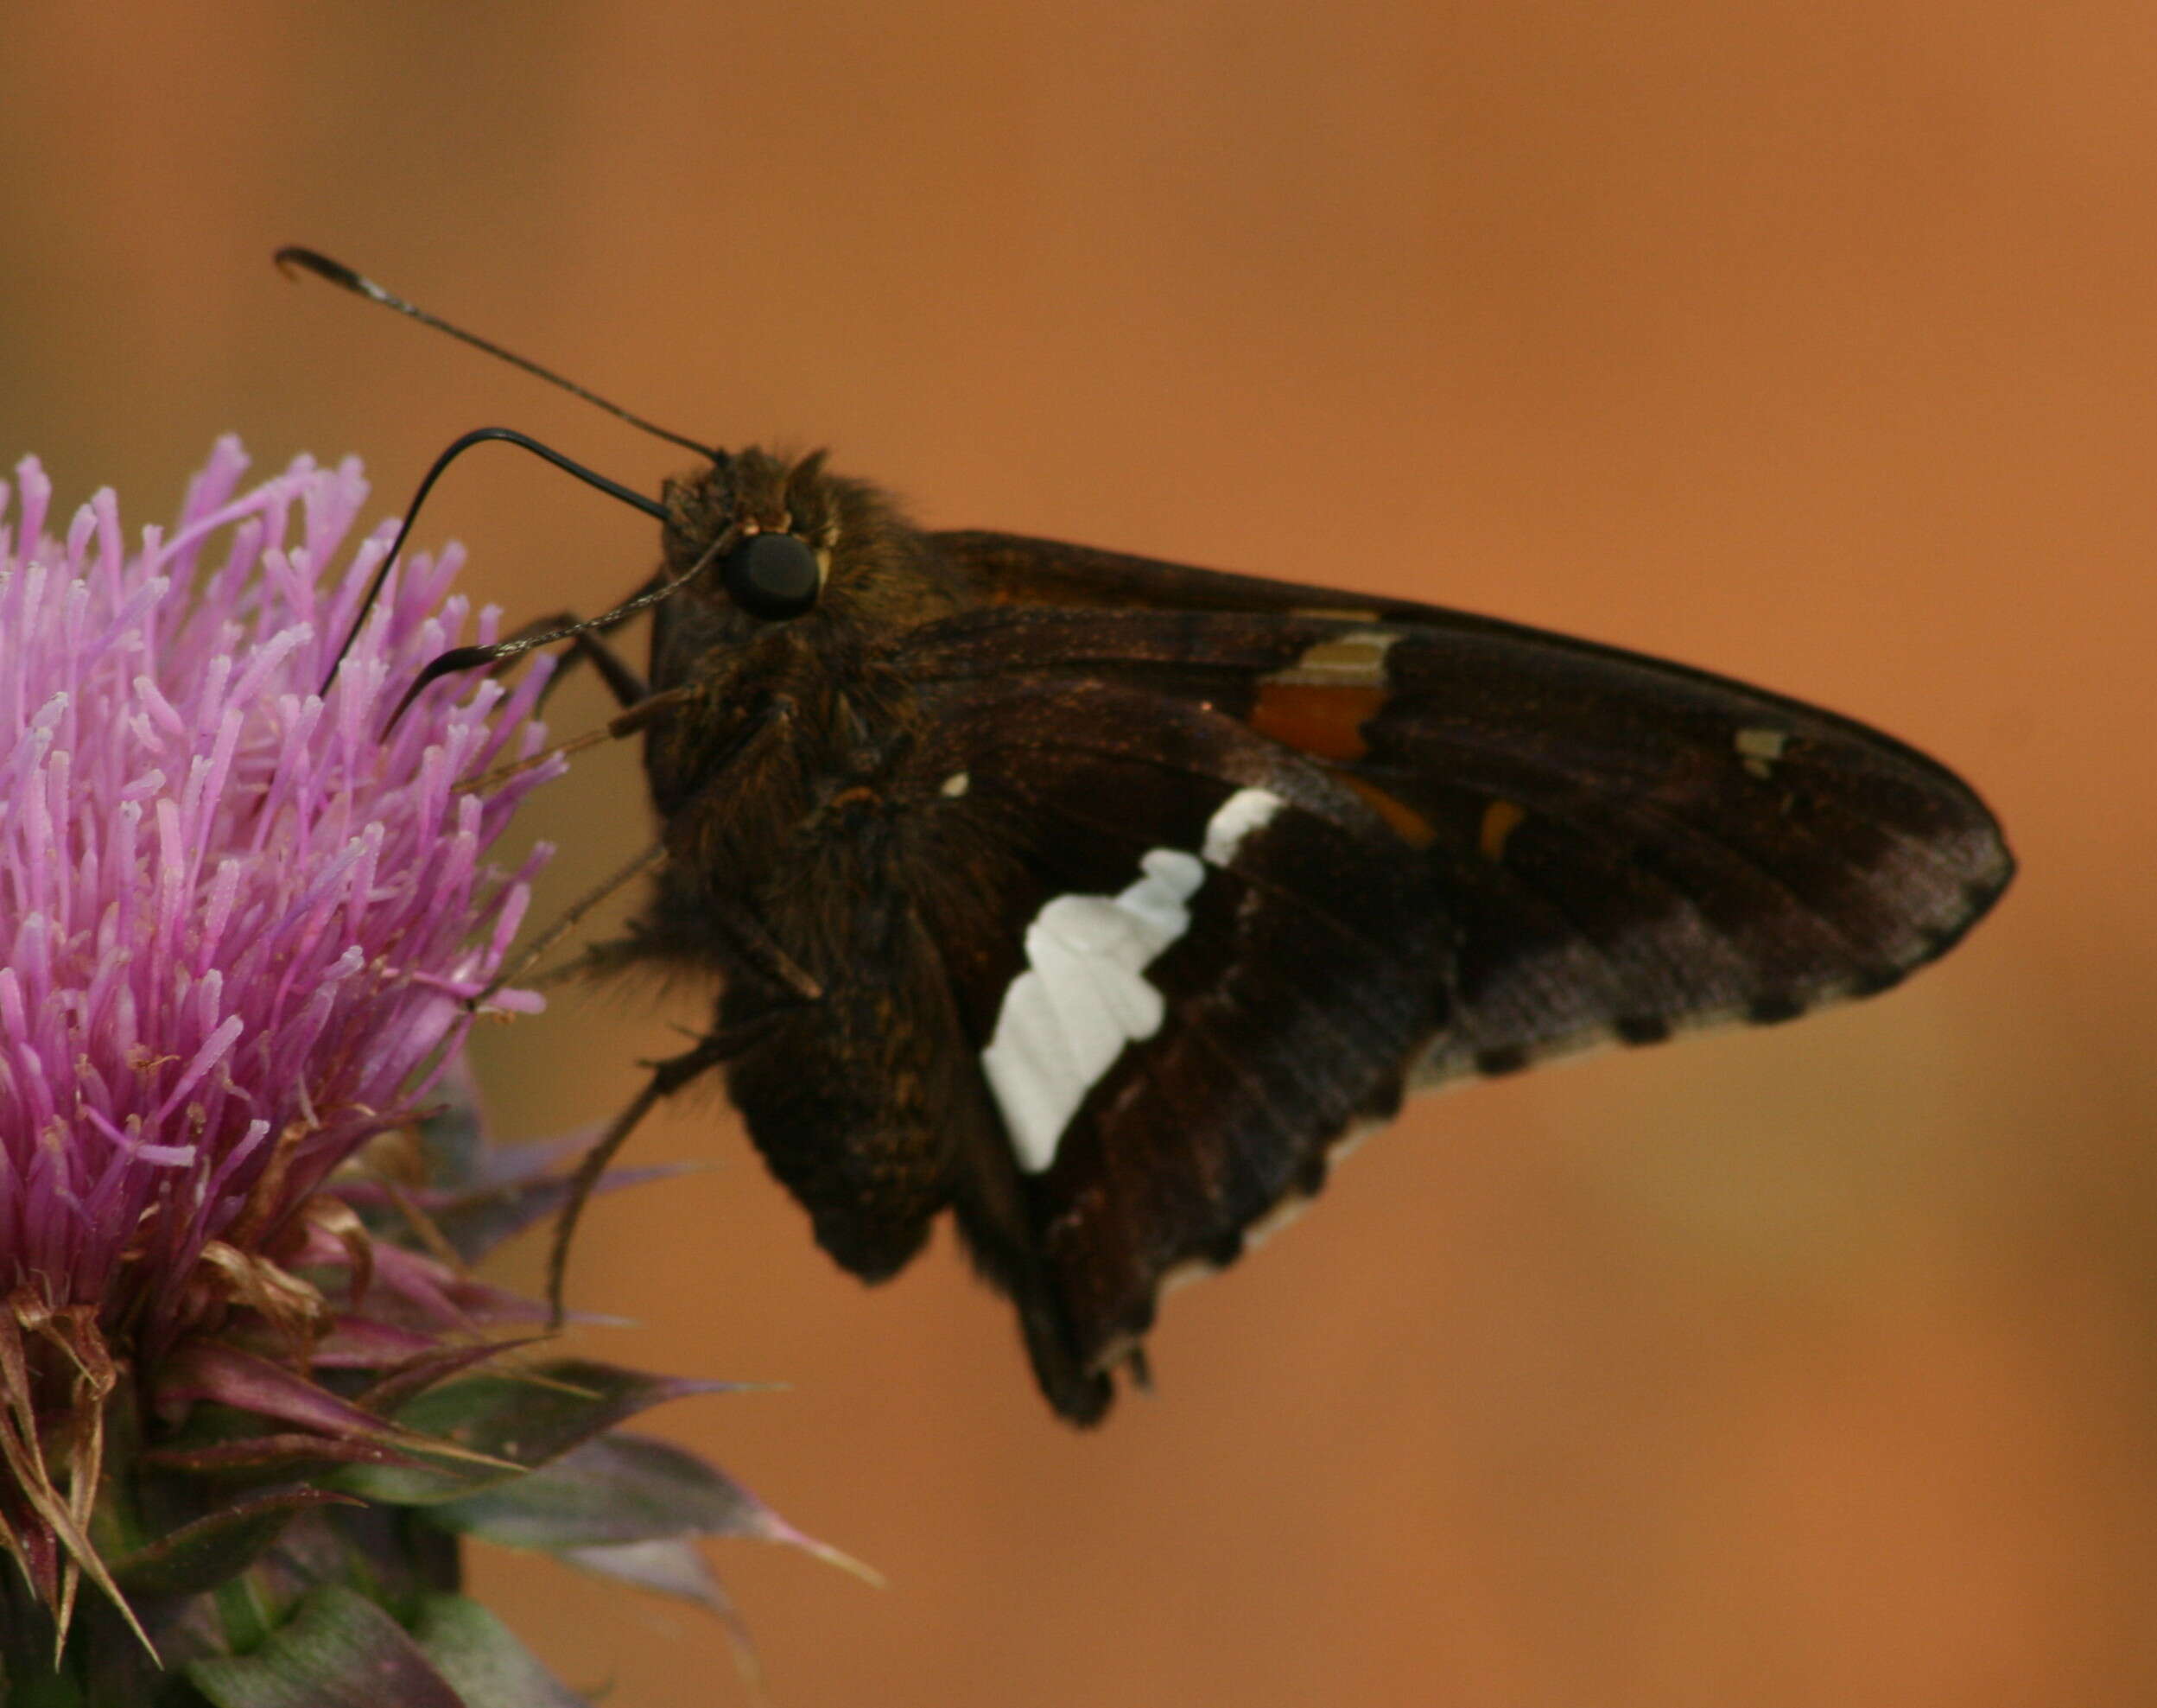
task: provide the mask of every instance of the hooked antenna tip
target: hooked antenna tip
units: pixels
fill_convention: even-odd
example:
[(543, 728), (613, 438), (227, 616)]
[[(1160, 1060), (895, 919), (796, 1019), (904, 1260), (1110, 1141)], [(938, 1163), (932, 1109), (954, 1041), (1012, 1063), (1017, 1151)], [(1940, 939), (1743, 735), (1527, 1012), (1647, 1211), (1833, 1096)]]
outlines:
[(289, 278), (296, 278), (300, 270), (310, 271), (340, 284), (353, 285), (360, 283), (358, 276), (349, 269), (315, 251), (299, 245), (287, 245), (278, 248), (273, 257), (273, 264)]
[(333, 284), (419, 321), (569, 392), (643, 430), (713, 460), (723, 460), (725, 452), (663, 427), (619, 405), (545, 366), (429, 313), (339, 262), (303, 245), (284, 245), (273, 252), (274, 264), (290, 278), (296, 270), (311, 272)]

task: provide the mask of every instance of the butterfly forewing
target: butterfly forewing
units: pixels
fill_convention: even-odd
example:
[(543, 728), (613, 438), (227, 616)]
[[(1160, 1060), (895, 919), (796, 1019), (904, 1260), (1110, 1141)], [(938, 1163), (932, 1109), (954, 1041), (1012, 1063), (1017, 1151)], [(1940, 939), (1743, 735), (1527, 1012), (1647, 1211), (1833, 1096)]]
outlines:
[(1462, 930), (1459, 1023), (1433, 1053), (1435, 1064), (1496, 1066), (1606, 1035), (1640, 1042), (1716, 1019), (1783, 1019), (1827, 1000), (1883, 988), (1950, 946), (1995, 896), (2011, 870), (1989, 814), (1957, 778), (1902, 746), (1850, 722), (1756, 690), (1618, 654), (1545, 647), (1539, 638), (1439, 627), (1412, 632), (1389, 651), (1386, 702), (1362, 727), (1368, 753), (1353, 765), (1442, 829), (1431, 854), (1444, 865)]
[[(1233, 1258), (1246, 1229), (1319, 1184), (1328, 1148), (1393, 1108), (1403, 1089), (1471, 1071), (1503, 1072), (1556, 1051), (1735, 1019), (1771, 1020), (1887, 986), (1950, 946), (1998, 893), (2012, 869), (1989, 815), (1954, 776), (1887, 736), (1761, 690), (1625, 652), (1442, 611), (987, 536), (945, 537), (1001, 598), (910, 636), (902, 657), (935, 709), (926, 766), (966, 783), (965, 810), (1006, 862), (994, 901), (939, 924), (961, 1012), (1022, 1172), (1047, 1287), (1082, 1362), (1100, 1369), (1146, 1330), (1161, 1283), (1190, 1264)], [(1163, 854), (1183, 871), (1173, 938), (1130, 968), (1110, 951), (1058, 949), (1054, 930), (1132, 891), (1142, 912)], [(1149, 1024), (1113, 1031), (1088, 1009), (1099, 978), (1118, 982)], [(1240, 802), (1247, 829), (1225, 858), (1215, 820)], [(1014, 1010), (1033, 1014), (1025, 1051), (997, 1048)], [(1082, 603), (1069, 590), (1108, 563), (1108, 594)], [(1044, 1000), (1058, 966), (1077, 995)]]

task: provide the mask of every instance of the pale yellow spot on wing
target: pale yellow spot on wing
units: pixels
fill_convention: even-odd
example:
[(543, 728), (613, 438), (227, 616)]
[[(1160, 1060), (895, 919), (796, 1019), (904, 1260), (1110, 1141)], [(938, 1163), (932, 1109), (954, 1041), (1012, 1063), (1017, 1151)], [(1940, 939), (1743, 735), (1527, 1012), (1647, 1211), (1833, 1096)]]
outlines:
[(1786, 732), (1766, 727), (1742, 727), (1735, 732), (1734, 746), (1747, 771), (1756, 778), (1766, 779), (1771, 775), (1773, 765), (1783, 757), (1791, 739)]
[(1309, 648), (1292, 664), (1264, 678), (1266, 684), (1383, 688), (1386, 679), (1385, 663), (1386, 655), (1401, 637), (1398, 632), (1374, 629), (1352, 632), (1317, 642)]

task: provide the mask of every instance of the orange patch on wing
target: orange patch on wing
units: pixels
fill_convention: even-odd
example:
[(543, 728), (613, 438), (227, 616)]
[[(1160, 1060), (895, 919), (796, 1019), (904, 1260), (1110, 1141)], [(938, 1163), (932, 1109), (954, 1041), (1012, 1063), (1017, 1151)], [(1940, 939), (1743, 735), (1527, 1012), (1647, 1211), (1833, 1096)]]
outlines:
[(1437, 838), (1437, 829), (1426, 818), (1397, 797), (1365, 779), (1348, 773), (1336, 771), (1335, 775), (1367, 803), (1407, 844), (1418, 850), (1429, 848)]
[(1361, 733), (1361, 725), (1376, 714), (1386, 696), (1383, 689), (1324, 686), (1304, 683), (1268, 683), (1262, 684), (1247, 721), (1260, 734), (1317, 758), (1342, 761), (1363, 758), (1369, 752)]
[(1501, 863), (1507, 839), (1527, 816), (1526, 809), (1515, 803), (1500, 798), (1491, 801), (1484, 810), (1479, 831), (1479, 848), (1485, 859), (1494, 864)]

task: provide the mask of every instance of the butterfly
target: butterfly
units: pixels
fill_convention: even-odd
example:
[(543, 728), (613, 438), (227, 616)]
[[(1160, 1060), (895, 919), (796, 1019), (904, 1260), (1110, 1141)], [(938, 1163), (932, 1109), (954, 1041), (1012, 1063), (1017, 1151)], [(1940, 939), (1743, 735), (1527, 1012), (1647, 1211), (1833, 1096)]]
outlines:
[(639, 504), (662, 520), (663, 566), (635, 601), (653, 613), (648, 676), (566, 620), (436, 661), (428, 676), (566, 636), (599, 665), (637, 733), (662, 834), (645, 905), (598, 963), (716, 974), (720, 989), (703, 1039), (665, 1064), (587, 1164), (589, 1176), (658, 1097), (718, 1073), (757, 1147), (838, 1264), (869, 1281), (898, 1273), (948, 1210), (982, 1274), (1012, 1301), (1039, 1389), (1059, 1416), (1091, 1425), (1109, 1411), (1119, 1375), (1145, 1381), (1144, 1344), (1163, 1294), (1181, 1278), (1222, 1267), (1321, 1189), (1331, 1162), (1418, 1089), (1724, 1023), (1773, 1023), (1887, 988), (1950, 949), (2002, 893), (2014, 867), (1993, 816), (1955, 774), (1887, 734), (1759, 688), (1610, 647), (1431, 606), (1181, 566), (1053, 541), (917, 528), (887, 493), (826, 463), (751, 449), (723, 453)]

